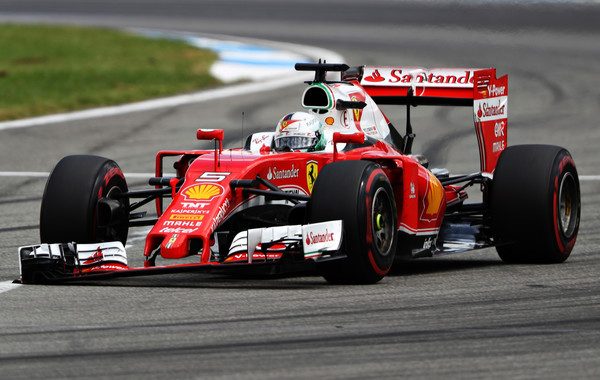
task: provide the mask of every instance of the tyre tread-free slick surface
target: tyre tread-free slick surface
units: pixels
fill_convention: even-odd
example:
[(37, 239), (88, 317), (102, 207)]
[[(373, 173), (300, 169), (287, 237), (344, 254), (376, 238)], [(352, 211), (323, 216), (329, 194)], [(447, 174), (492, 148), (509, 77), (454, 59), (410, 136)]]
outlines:
[[(490, 199), (491, 205), (492, 223), (498, 244), (496, 248), (501, 260), (510, 263), (557, 263), (565, 261), (569, 256), (577, 238), (580, 216), (580, 195), (578, 175), (574, 162), (569, 152), (561, 147), (549, 145), (518, 145), (509, 147), (502, 152), (495, 170)], [(569, 217), (564, 228), (560, 219), (561, 212)], [(561, 198), (565, 207), (561, 211)]]
[[(42, 201), (40, 217), (40, 237), (42, 243), (62, 243), (66, 242), (89, 243), (116, 240), (126, 243), (128, 231), (127, 220), (113, 221), (112, 226), (108, 228), (98, 225), (98, 201), (112, 191), (127, 192), (127, 186), (123, 173), (119, 167), (114, 161), (101, 157), (89, 155), (73, 155), (63, 158), (53, 169), (47, 181)], [(121, 200), (125, 211), (128, 207), (128, 200)], [(122, 213), (127, 216), (127, 211)]]

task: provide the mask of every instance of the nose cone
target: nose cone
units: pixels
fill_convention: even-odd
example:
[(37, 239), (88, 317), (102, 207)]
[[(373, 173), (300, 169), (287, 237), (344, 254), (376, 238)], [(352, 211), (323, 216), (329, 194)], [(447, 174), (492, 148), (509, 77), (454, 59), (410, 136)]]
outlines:
[(180, 259), (185, 257), (190, 254), (188, 237), (185, 234), (175, 233), (170, 235), (165, 236), (161, 244), (160, 249), (160, 253), (163, 258), (168, 259)]

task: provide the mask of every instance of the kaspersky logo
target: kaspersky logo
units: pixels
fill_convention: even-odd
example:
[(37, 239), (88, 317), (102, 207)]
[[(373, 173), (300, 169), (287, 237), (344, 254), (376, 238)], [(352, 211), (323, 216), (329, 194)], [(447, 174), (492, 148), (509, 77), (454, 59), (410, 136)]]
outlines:
[(223, 193), (223, 189), (220, 185), (214, 184), (202, 184), (189, 187), (182, 192), (186, 200), (209, 200)]

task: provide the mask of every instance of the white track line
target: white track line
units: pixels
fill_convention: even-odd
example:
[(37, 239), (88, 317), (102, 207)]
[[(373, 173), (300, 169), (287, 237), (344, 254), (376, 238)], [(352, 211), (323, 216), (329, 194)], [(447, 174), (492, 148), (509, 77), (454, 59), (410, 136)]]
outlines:
[[(50, 172), (23, 172), (8, 171), (4, 172), (0, 172), (0, 177), (28, 177), (32, 178), (34, 177), (45, 178), (49, 176)], [(156, 175), (153, 173), (125, 173), (126, 178), (148, 178), (153, 177)]]
[(580, 181), (600, 181), (600, 175), (580, 175), (579, 178)]
[(0, 122), (0, 130), (34, 127), (47, 124), (60, 123), (79, 120), (97, 118), (151, 110), (168, 107), (174, 107), (189, 104), (196, 103), (259, 92), (272, 90), (301, 82), (301, 80), (306, 79), (305, 75), (296, 75), (289, 77), (262, 83), (254, 83), (237, 85), (189, 94), (157, 99), (122, 105), (98, 108), (81, 111), (51, 115), (5, 122)]
[(0, 293), (3, 293), (14, 289), (21, 286), (21, 284), (16, 284), (11, 281), (3, 281), (5, 282), (0, 282)]
[(49, 176), (49, 172), (24, 172), (9, 171), (5, 172), (0, 172), (0, 177), (39, 177), (44, 178)]

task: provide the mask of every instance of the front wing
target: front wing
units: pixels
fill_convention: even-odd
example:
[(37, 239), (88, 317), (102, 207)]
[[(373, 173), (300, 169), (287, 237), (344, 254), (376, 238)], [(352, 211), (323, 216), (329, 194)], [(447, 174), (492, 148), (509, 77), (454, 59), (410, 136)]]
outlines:
[(41, 244), (18, 247), (20, 270), (20, 282), (27, 284), (46, 283), (62, 283), (71, 281), (185, 272), (218, 272), (237, 271), (252, 267), (272, 269), (277, 266), (278, 272), (295, 270), (289, 261), (284, 261), (285, 253), (273, 257), (269, 252), (269, 248), (281, 244), (287, 247), (297, 247), (306, 262), (319, 262), (345, 258), (339, 251), (342, 242), (343, 226), (341, 219), (326, 222), (302, 225), (283, 226), (252, 229), (238, 233), (231, 245), (226, 259), (220, 262), (192, 263), (145, 267), (129, 267), (127, 259), (127, 253), (121, 242), (106, 242), (90, 244), (65, 243)]

